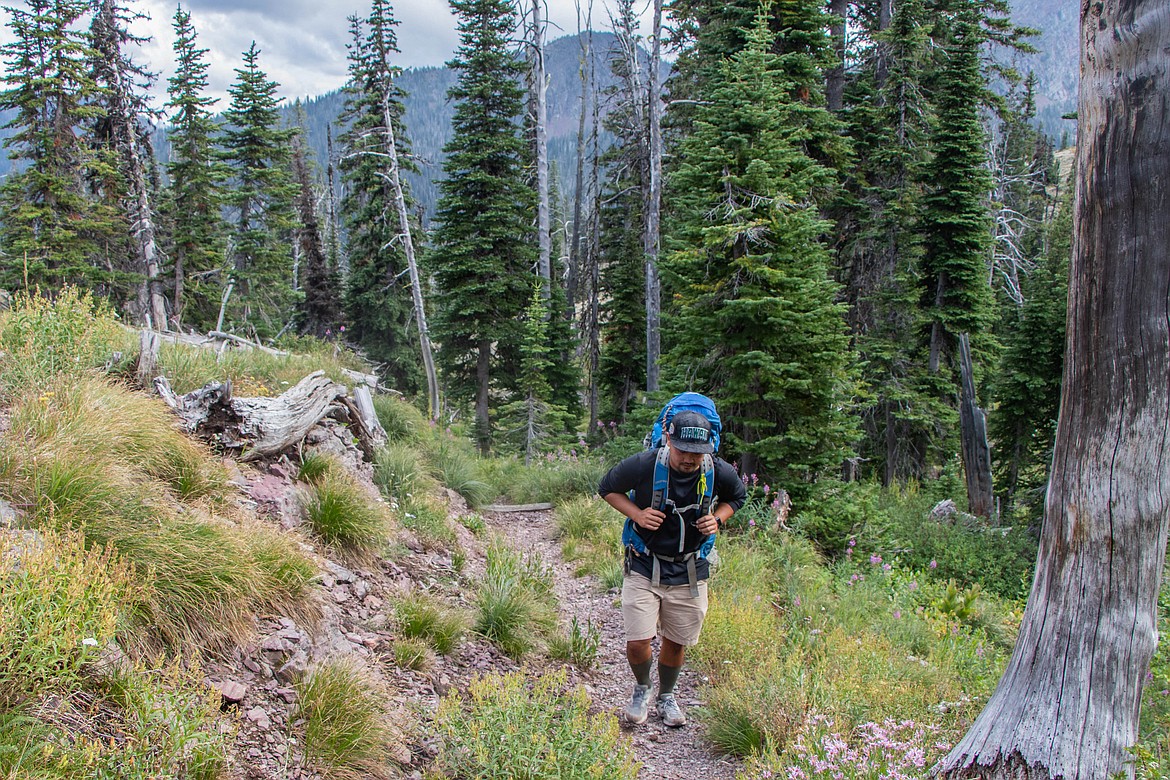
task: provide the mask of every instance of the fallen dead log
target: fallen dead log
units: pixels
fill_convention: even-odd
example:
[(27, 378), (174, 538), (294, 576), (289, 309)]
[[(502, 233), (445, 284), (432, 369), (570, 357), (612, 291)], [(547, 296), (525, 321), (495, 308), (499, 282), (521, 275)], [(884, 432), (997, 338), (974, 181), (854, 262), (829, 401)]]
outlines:
[(283, 394), (274, 398), (238, 398), (233, 395), (230, 381), (210, 383), (204, 387), (181, 396), (174, 393), (166, 377), (157, 377), (153, 383), (161, 397), (179, 417), (185, 430), (224, 449), (237, 451), (241, 460), (260, 460), (274, 457), (297, 446), (312, 428), (328, 417), (347, 425), (367, 460), (372, 460), (377, 449), (385, 443), (387, 438), (376, 417), (366, 418), (350, 397), (345, 386), (334, 382), (319, 370), (307, 376)]
[(525, 512), (550, 510), (554, 508), (553, 503), (531, 503), (529, 504), (505, 505), (494, 504), (481, 507), (481, 511), (498, 513), (515, 512)]

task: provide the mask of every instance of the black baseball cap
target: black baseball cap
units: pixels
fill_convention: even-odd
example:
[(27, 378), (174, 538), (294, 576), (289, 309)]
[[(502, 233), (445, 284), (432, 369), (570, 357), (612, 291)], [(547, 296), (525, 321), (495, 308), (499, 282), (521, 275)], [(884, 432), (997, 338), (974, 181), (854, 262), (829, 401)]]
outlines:
[(670, 445), (682, 451), (705, 454), (714, 452), (711, 423), (701, 413), (690, 411), (683, 411), (674, 415), (668, 425), (667, 432), (670, 437)]

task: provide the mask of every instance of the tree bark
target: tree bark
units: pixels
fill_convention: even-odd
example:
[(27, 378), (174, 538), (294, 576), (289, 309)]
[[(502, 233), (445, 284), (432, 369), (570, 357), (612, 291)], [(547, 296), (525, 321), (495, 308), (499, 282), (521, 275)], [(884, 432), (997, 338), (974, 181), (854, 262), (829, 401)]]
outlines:
[(662, 161), (661, 115), (662, 111), (660, 76), (662, 18), (663, 0), (654, 0), (651, 56), (649, 65), (648, 92), (649, 148), (649, 195), (646, 211), (644, 242), (646, 310), (646, 354), (647, 392), (656, 392), (659, 386), (660, 321), (660, 284), (658, 276), (658, 260), (660, 244), (660, 224)]
[(959, 336), (961, 387), (960, 418), (961, 440), (961, 455), (965, 474), (970, 514), (989, 519), (994, 513), (994, 498), (991, 465), (991, 455), (987, 432), (986, 415), (978, 405), (968, 334), (964, 333)]
[(1142, 687), (1156, 643), (1157, 595), (1165, 557), (1170, 498), (1170, 220), (1165, 219), (1170, 205), (1170, 6), (1162, 0), (1107, 0), (1082, 6), (1082, 73), (1079, 104), (1078, 170), (1068, 308), (1069, 320), (1062, 398), (1036, 574), (1014, 654), (995, 693), (966, 736), (936, 768), (943, 778), (1102, 778), (1135, 775), (1126, 750), (1136, 742)]

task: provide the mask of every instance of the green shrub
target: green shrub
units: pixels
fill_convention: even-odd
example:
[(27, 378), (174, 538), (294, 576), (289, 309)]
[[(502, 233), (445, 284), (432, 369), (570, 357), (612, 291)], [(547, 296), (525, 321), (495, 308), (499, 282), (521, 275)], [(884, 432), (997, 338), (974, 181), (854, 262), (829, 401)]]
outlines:
[(490, 492), (504, 501), (514, 503), (533, 503), (546, 502), (560, 505), (578, 498), (596, 495), (597, 486), (606, 469), (601, 459), (573, 455), (554, 456), (536, 461), (528, 467), (515, 458), (493, 460), (485, 465), (485, 478), (491, 485)]
[(403, 635), (409, 638), (425, 639), (438, 652), (445, 655), (455, 649), (467, 629), (467, 619), (462, 613), (445, 605), (436, 598), (420, 593), (413, 593), (398, 602), (395, 606), (395, 615), (399, 628)]
[(390, 525), (387, 509), (372, 498), (344, 468), (335, 465), (324, 472), (317, 482), (309, 487), (304, 509), (306, 517), (314, 534), (327, 544), (341, 551), (361, 557), (377, 552), (387, 541)]
[(517, 659), (535, 648), (556, 628), (556, 600), (552, 589), (551, 574), (535, 556), (525, 560), (497, 539), (488, 547), (484, 580), (480, 585), (476, 598), (477, 612), (475, 630), (494, 643), (507, 655)]
[(554, 513), (554, 519), (559, 537), (591, 541), (601, 537), (605, 525), (614, 525), (617, 521), (616, 512), (600, 499), (576, 498), (557, 507)]
[(424, 443), (425, 454), (433, 477), (449, 489), (453, 490), (464, 498), (470, 507), (475, 508), (487, 502), (492, 497), (489, 486), (483, 481), (479, 461), (469, 442), (459, 441), (449, 435), (440, 435)]
[(596, 780), (634, 780), (639, 767), (613, 716), (605, 714), (590, 714), (590, 699), (582, 688), (567, 690), (563, 671), (538, 680), (529, 688), (523, 674), (483, 677), (472, 682), (466, 702), (453, 693), (444, 698), (436, 716), (436, 726), (442, 738), (439, 762), (457, 776), (489, 780), (508, 780), (517, 777), (517, 768), (522, 767), (526, 778), (590, 778)]
[(565, 634), (552, 637), (548, 643), (548, 653), (551, 658), (568, 662), (584, 671), (592, 669), (596, 662), (601, 639), (599, 630), (589, 621), (583, 626), (574, 615), (569, 631)]
[(400, 521), (403, 527), (412, 531), (425, 546), (439, 550), (451, 548), (457, 544), (457, 538), (450, 522), (445, 505), (437, 499), (430, 496), (423, 495), (404, 500), (399, 507)]
[(424, 435), (429, 433), (432, 425), (423, 412), (406, 400), (390, 395), (379, 395), (374, 397), (374, 407), (379, 421), (386, 432), (391, 443), (417, 443)]
[(433, 667), (435, 658), (431, 646), (423, 639), (407, 637), (395, 640), (392, 645), (392, 649), (395, 665), (402, 669), (408, 669), (416, 671), (427, 671)]
[(385, 695), (373, 682), (367, 673), (350, 660), (334, 660), (319, 665), (297, 683), (298, 700), (296, 717), (304, 719), (304, 745), (306, 760), (329, 777), (344, 780), (387, 776), (391, 742), (394, 737), (384, 707)]
[(11, 311), (0, 314), (0, 395), (10, 397), (24, 390), (42, 387), (58, 374), (78, 377), (107, 363), (115, 351), (124, 350), (132, 343), (132, 336), (122, 328), (107, 305), (92, 298), (89, 293), (68, 286), (51, 299), (40, 294), (16, 294)]
[(430, 492), (437, 487), (437, 482), (429, 475), (423, 454), (412, 445), (399, 443), (392, 443), (376, 453), (374, 469), (374, 482), (386, 497), (400, 500)]
[(120, 780), (155, 780), (162, 777), (195, 780), (220, 780), (227, 769), (226, 736), (219, 726), (219, 697), (199, 678), (198, 665), (175, 662), (158, 669), (141, 669), (106, 676), (82, 697), (71, 695), (59, 696), (53, 709), (43, 713), (44, 721), (33, 716), (32, 708), (0, 715), (0, 776), (14, 780), (71, 780), (75, 778), (116, 778)]
[(109, 548), (85, 548), (85, 539), (75, 532), (16, 535), (0, 532), (0, 710), (47, 687), (68, 689), (76, 686), (83, 663), (112, 641), (126, 611), (142, 594), (129, 567)]

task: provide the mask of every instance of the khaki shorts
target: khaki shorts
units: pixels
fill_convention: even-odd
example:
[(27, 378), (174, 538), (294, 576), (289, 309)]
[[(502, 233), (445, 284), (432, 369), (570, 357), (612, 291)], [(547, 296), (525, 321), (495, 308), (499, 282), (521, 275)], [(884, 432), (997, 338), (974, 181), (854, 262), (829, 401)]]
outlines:
[(660, 631), (662, 636), (682, 646), (692, 646), (697, 645), (708, 605), (706, 580), (698, 582), (699, 598), (691, 597), (689, 584), (652, 586), (650, 579), (636, 573), (630, 573), (625, 576), (622, 592), (622, 610), (627, 641), (636, 641), (654, 638)]

